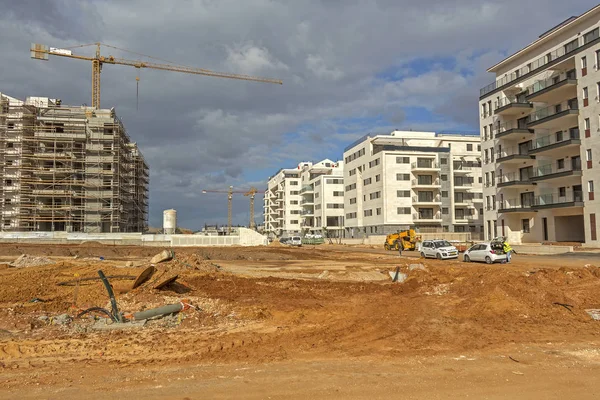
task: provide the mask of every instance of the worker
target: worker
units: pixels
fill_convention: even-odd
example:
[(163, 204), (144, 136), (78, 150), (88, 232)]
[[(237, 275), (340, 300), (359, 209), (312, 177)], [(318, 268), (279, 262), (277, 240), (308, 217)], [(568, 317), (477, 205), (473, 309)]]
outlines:
[(503, 242), (502, 244), (504, 253), (507, 255), (507, 262), (509, 262), (510, 264), (511, 259), (511, 255), (514, 251), (507, 241), (507, 238), (505, 237), (503, 238)]
[(399, 253), (399, 256), (402, 256), (402, 252), (403, 248), (402, 240), (399, 238), (397, 242), (398, 249)]

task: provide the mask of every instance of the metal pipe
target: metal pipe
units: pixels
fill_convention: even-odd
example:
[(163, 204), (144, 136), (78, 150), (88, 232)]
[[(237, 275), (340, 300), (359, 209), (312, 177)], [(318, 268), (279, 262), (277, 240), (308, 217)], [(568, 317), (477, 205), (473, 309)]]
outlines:
[(98, 274), (100, 277), (107, 291), (110, 298), (112, 308), (112, 312), (115, 320), (120, 323), (124, 322), (123, 316), (119, 312), (114, 293), (110, 284), (108, 280), (102, 270), (98, 270)]
[(139, 312), (133, 314), (133, 318), (136, 320), (142, 320), (149, 319), (154, 317), (159, 316), (175, 313), (183, 310), (185, 306), (184, 303), (177, 303), (175, 304), (167, 305), (160, 307)]

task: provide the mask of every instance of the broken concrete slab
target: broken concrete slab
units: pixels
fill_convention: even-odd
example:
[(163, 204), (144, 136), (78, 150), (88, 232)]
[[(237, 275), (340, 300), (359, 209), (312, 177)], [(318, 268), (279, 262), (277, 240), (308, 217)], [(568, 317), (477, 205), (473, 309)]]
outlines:
[(427, 269), (423, 264), (419, 263), (420, 264), (410, 264), (409, 267), (409, 271), (418, 270), (427, 271)]
[(23, 254), (16, 259), (16, 260), (9, 264), (9, 267), (18, 268), (23, 268), (41, 266), (51, 264), (55, 262), (47, 258), (27, 255), (28, 254)]
[(395, 271), (390, 271), (389, 274), (393, 282), (402, 283), (408, 278), (408, 275), (404, 273)]
[(163, 250), (162, 252), (154, 256), (150, 261), (153, 264), (164, 262), (168, 261), (174, 258), (175, 253), (171, 250)]
[(586, 309), (585, 311), (595, 320), (600, 321), (600, 309)]
[(67, 314), (62, 314), (51, 318), (51, 323), (54, 325), (66, 325), (72, 322), (72, 317)]

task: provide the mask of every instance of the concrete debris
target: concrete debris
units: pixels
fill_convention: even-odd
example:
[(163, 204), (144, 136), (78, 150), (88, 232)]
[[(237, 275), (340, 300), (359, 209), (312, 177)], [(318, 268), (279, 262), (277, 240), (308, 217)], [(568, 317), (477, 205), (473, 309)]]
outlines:
[(131, 261), (127, 261), (129, 262), (126, 262), (125, 266), (128, 267), (133, 267), (134, 265), (135, 264)]
[(420, 264), (410, 264), (409, 267), (409, 271), (418, 270), (427, 271), (427, 269), (423, 264), (419, 263)]
[(428, 295), (432, 295), (441, 296), (449, 293), (450, 289), (450, 284), (441, 284), (436, 286), (435, 286), (431, 292), (426, 292), (423, 294)]
[(56, 316), (51, 319), (53, 325), (66, 325), (72, 322), (72, 318), (67, 314), (63, 314)]
[(55, 262), (43, 257), (32, 256), (24, 254), (8, 265), (11, 267), (16, 268), (22, 268), (33, 267), (51, 264)]
[(595, 320), (600, 321), (600, 309), (586, 309), (585, 311)]
[(318, 279), (327, 279), (329, 275), (329, 271), (328, 270), (324, 270), (323, 272), (318, 275)]
[(133, 321), (122, 323), (116, 323), (108, 319), (103, 320), (99, 320), (94, 323), (91, 327), (91, 329), (96, 330), (106, 331), (119, 330), (123, 330), (141, 328), (146, 324), (146, 320), (138, 321)]
[(405, 282), (408, 277), (408, 275), (404, 273), (402, 273), (398, 271), (390, 271), (389, 274), (392, 280), (392, 282), (402, 283)]
[(47, 323), (50, 321), (50, 318), (47, 316), (44, 315), (37, 318), (40, 321)]
[(174, 258), (175, 254), (172, 250), (163, 250), (162, 252), (154, 256), (150, 261), (150, 263), (154, 264), (168, 261)]

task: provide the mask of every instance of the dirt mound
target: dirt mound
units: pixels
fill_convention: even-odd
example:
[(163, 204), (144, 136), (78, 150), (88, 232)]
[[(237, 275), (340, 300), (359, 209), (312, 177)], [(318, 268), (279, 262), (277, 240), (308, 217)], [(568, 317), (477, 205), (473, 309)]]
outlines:
[(281, 247), (282, 245), (279, 240), (280, 239), (274, 239), (270, 242), (269, 246), (274, 247)]
[(104, 246), (104, 244), (100, 242), (96, 241), (84, 241), (79, 244), (80, 247), (93, 247)]
[(43, 257), (32, 256), (25, 254), (23, 254), (14, 261), (8, 265), (11, 267), (18, 268), (36, 267), (55, 263), (53, 261)]

